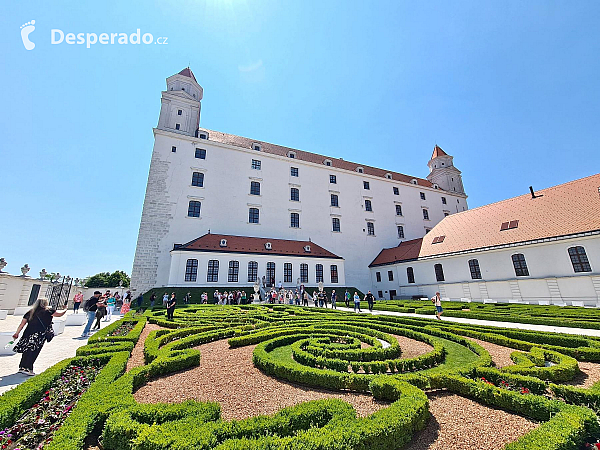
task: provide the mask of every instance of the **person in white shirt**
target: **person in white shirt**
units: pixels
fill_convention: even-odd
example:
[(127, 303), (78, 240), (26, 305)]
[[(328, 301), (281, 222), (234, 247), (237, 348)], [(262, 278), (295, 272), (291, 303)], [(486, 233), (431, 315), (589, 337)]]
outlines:
[(435, 305), (436, 309), (436, 316), (438, 320), (441, 320), (441, 315), (443, 314), (443, 310), (441, 304), (441, 300), (440, 293), (436, 292), (435, 296), (431, 298), (432, 303)]

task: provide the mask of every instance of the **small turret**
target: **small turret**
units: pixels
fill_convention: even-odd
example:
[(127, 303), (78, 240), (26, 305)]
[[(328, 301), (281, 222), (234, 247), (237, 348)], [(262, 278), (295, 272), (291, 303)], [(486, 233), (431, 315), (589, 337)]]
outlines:
[(161, 110), (157, 128), (191, 136), (195, 136), (199, 126), (200, 118), (201, 102), (203, 95), (203, 89), (197, 82), (193, 73), (189, 66), (178, 73), (167, 78), (167, 91), (163, 91), (161, 101)]
[(431, 173), (426, 177), (430, 182), (438, 186), (442, 189), (447, 191), (465, 194), (460, 170), (453, 166), (453, 157), (447, 154), (442, 148), (437, 145), (435, 145), (430, 161), (427, 163)]

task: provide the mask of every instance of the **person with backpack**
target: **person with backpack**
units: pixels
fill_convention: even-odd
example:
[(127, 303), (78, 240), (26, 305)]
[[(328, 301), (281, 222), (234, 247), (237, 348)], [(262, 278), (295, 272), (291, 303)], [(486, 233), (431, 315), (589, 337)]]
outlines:
[(370, 292), (372, 291), (367, 291), (369, 292), (365, 295), (364, 300), (366, 300), (368, 304), (369, 311), (372, 312), (374, 303), (374, 298), (372, 293)]
[(173, 320), (175, 307), (177, 301), (175, 293), (173, 292), (170, 299), (168, 304), (167, 305), (167, 319), (169, 320)]
[(434, 305), (436, 309), (436, 318), (441, 321), (441, 315), (443, 314), (443, 310), (441, 304), (441, 297), (439, 292), (436, 292), (434, 297), (430, 299)]
[(14, 352), (22, 353), (22, 356), (18, 372), (30, 376), (36, 375), (33, 371), (33, 365), (46, 341), (50, 341), (54, 335), (52, 328), (52, 317), (62, 317), (67, 311), (66, 307), (61, 313), (48, 307), (48, 300), (44, 298), (39, 298), (33, 305), (31, 310), (26, 313), (18, 327), (17, 331), (12, 335), (13, 339), (18, 339), (22, 329), (27, 325), (22, 337), (13, 348)]
[(83, 307), (84, 312), (87, 314), (87, 322), (81, 337), (85, 338), (90, 335), (91, 328), (96, 317), (96, 312), (98, 308), (98, 305), (103, 305), (99, 297), (103, 294), (99, 291), (95, 291), (92, 297), (86, 301)]

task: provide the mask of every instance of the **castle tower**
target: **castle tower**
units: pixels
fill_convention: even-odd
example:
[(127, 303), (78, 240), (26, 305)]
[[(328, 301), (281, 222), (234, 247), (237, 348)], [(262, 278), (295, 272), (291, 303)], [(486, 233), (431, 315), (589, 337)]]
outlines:
[(184, 134), (190, 136), (195, 136), (199, 126), (200, 118), (201, 101), (203, 96), (203, 89), (197, 82), (193, 73), (189, 67), (174, 75), (167, 79), (167, 90), (162, 92), (161, 105), (161, 109), (157, 128), (163, 130)]
[(426, 177), (431, 183), (436, 184), (442, 189), (447, 191), (454, 192), (461, 194), (465, 194), (460, 170), (453, 166), (453, 157), (444, 152), (442, 148), (436, 145), (435, 145), (432, 156), (428, 164), (431, 173)]
[(168, 233), (171, 225), (176, 201), (169, 196), (168, 180), (172, 173), (173, 152), (181, 141), (177, 139), (177, 135), (196, 137), (199, 125), (201, 102), (203, 95), (203, 89), (197, 82), (193, 73), (189, 67), (166, 79), (168, 89), (162, 92), (160, 113), (157, 127), (154, 130), (155, 140), (149, 172), (131, 278), (131, 288), (136, 295), (147, 291), (156, 285), (158, 272), (159, 258), (165, 257), (165, 250), (161, 246), (161, 242)]

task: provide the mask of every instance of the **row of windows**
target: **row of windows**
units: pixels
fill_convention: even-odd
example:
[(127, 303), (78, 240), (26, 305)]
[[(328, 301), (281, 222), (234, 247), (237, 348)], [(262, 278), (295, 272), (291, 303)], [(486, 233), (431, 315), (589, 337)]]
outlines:
[[(185, 278), (185, 282), (196, 282), (198, 270), (198, 259), (188, 259), (186, 263)], [(207, 268), (207, 282), (218, 282), (219, 268), (219, 260), (209, 260)], [(233, 260), (228, 262), (228, 282), (239, 282), (239, 261)], [(254, 261), (248, 262), (247, 281), (253, 283), (257, 281), (258, 273), (258, 262)], [(284, 282), (289, 283), (293, 282), (293, 272), (292, 263), (284, 263)], [(308, 264), (300, 264), (300, 283), (309, 283), (309, 271)], [(267, 262), (266, 267), (266, 276), (270, 281), (275, 279), (275, 262)], [(330, 265), (330, 279), (331, 283), (339, 283), (339, 278), (337, 265)], [(315, 277), (316, 283), (323, 282), (323, 264), (315, 264)]]
[[(576, 246), (568, 248), (568, 253), (575, 273), (587, 272), (591, 272), (592, 270), (584, 247), (580, 246)], [(517, 277), (524, 276), (529, 276), (529, 272), (524, 254), (519, 253), (511, 255), (514, 270)], [(477, 280), (482, 278), (480, 267), (479, 263), (477, 259), (470, 259), (468, 263), (471, 279)], [(442, 264), (434, 264), (434, 270), (437, 282), (445, 281)], [(412, 267), (407, 267), (407, 277), (408, 283), (415, 283), (414, 272)], [(388, 271), (388, 280), (393, 282), (393, 271)], [(381, 273), (376, 271), (376, 278), (377, 282), (381, 282)]]
[[(206, 159), (206, 150), (204, 149), (196, 148), (195, 151), (195, 158), (202, 159)], [(174, 154), (177, 150), (177, 148), (176, 146), (172, 146), (172, 151)], [(180, 128), (175, 128), (178, 129)]]

